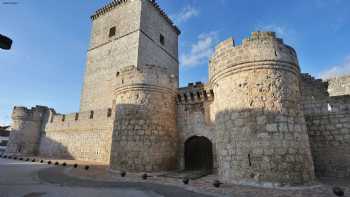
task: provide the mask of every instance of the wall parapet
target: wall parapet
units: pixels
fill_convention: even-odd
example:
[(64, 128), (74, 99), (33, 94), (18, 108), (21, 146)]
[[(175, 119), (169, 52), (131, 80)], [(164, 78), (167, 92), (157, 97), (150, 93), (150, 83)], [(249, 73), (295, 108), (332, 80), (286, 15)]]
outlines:
[(268, 68), (279, 69), (283, 69), (292, 72), (296, 75), (298, 75), (300, 71), (297, 55), (293, 48), (285, 44), (282, 39), (276, 37), (275, 32), (253, 32), (251, 36), (244, 39), (241, 45), (235, 45), (233, 39), (231, 38), (220, 43), (216, 48), (215, 52), (210, 59), (209, 70), (209, 77), (210, 83), (214, 83), (216, 79), (230, 75), (233, 72), (238, 72), (245, 71), (248, 69), (254, 69), (259, 68), (264, 69)]
[[(129, 0), (114, 0), (109, 3), (96, 11), (90, 18), (93, 20), (95, 20), (101, 16), (107, 13), (113, 9), (125, 3), (127, 3), (131, 1)], [(182, 33), (181, 32), (180, 29), (179, 29), (165, 12), (163, 9), (161, 9), (159, 5), (156, 1), (157, 0), (145, 0), (150, 3), (151, 3), (156, 10), (158, 10), (158, 11), (163, 18), (168, 22), (170, 26), (172, 26), (178, 35)]]
[(213, 101), (214, 99), (214, 94), (213, 90), (208, 87), (207, 85), (200, 83), (202, 82), (197, 82), (195, 83), (189, 83), (187, 87), (180, 88), (178, 92), (177, 99), (177, 104), (182, 104), (186, 103), (187, 104), (191, 104), (198, 103), (206, 101)]

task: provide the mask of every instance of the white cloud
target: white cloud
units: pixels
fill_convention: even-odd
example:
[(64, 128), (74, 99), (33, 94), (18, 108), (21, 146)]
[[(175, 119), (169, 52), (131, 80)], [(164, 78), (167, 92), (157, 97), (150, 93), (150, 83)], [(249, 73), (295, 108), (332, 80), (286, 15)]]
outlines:
[(184, 7), (181, 11), (173, 16), (173, 19), (174, 17), (176, 23), (179, 24), (187, 21), (191, 18), (199, 15), (199, 10), (196, 8), (192, 6), (188, 5), (189, 6)]
[(350, 74), (350, 55), (345, 58), (345, 59), (342, 64), (332, 66), (328, 69), (321, 72), (319, 76), (323, 79), (327, 79), (331, 78), (338, 77)]
[(208, 33), (200, 34), (196, 43), (191, 46), (191, 51), (187, 54), (182, 54), (180, 58), (180, 63), (181, 61), (182, 66), (189, 68), (190, 67), (194, 67), (204, 63), (208, 62), (209, 57), (213, 54), (214, 50), (214, 48), (218, 40), (218, 33), (216, 32), (212, 32)]

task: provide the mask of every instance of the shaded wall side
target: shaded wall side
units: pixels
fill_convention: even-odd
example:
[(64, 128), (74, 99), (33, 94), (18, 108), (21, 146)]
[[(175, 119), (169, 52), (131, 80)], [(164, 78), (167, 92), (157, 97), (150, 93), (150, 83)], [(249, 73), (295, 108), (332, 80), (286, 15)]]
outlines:
[(312, 153), (314, 161), (316, 175), (319, 177), (345, 177), (350, 176), (350, 100), (350, 96), (329, 97), (327, 90), (328, 88), (328, 83), (315, 79), (309, 75), (303, 75), (302, 91), (303, 95), (303, 106), (309, 134)]
[(213, 149), (213, 159), (214, 163), (213, 165), (214, 169), (217, 169), (216, 148), (216, 143), (215, 128), (214, 123), (211, 117), (213, 117), (212, 102), (202, 101), (203, 102), (187, 103), (178, 103), (177, 108), (177, 127), (179, 135), (178, 164), (178, 169), (185, 169), (185, 160), (184, 156), (185, 150), (185, 142), (190, 138), (194, 136), (201, 136), (205, 137), (211, 141)]

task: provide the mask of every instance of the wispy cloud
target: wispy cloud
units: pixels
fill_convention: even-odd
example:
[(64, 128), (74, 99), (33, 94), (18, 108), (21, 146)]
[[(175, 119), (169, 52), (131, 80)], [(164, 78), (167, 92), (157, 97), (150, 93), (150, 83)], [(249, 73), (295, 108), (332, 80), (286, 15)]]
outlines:
[(259, 24), (254, 27), (255, 31), (272, 31), (277, 33), (278, 37), (279, 37), (283, 39), (288, 43), (295, 45), (297, 41), (296, 36), (296, 31), (293, 29), (286, 26), (274, 24)]
[(209, 57), (213, 54), (215, 45), (218, 41), (218, 32), (214, 32), (204, 33), (200, 34), (196, 43), (191, 46), (191, 51), (187, 54), (182, 54), (180, 58), (180, 62), (183, 66), (188, 68), (191, 67), (195, 67), (204, 63), (208, 62)]
[(319, 77), (323, 79), (328, 79), (336, 77), (344, 76), (345, 75), (349, 75), (350, 73), (350, 55), (344, 59), (343, 63), (342, 63), (338, 65), (330, 66), (330, 68), (326, 70), (325, 70), (319, 74)]
[(185, 6), (187, 7), (182, 8), (180, 12), (172, 16), (177, 24), (180, 24), (187, 21), (193, 17), (195, 17), (199, 15), (199, 10), (196, 8), (190, 5)]

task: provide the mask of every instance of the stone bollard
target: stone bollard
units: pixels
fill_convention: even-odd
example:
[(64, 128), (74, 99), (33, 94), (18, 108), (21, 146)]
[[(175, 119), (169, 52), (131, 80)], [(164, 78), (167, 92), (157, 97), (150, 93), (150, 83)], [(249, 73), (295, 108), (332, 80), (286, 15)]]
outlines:
[(184, 177), (182, 181), (185, 185), (189, 184), (189, 180), (190, 182), (189, 178), (185, 177), (185, 179)]
[(334, 194), (337, 196), (341, 197), (344, 196), (344, 190), (342, 188), (338, 187), (333, 187), (333, 189), (332, 189)]
[(219, 180), (215, 180), (213, 183), (213, 186), (217, 188), (219, 188), (223, 183), (222, 184)]
[(148, 176), (145, 172), (142, 176), (142, 179), (145, 180), (149, 177)]

